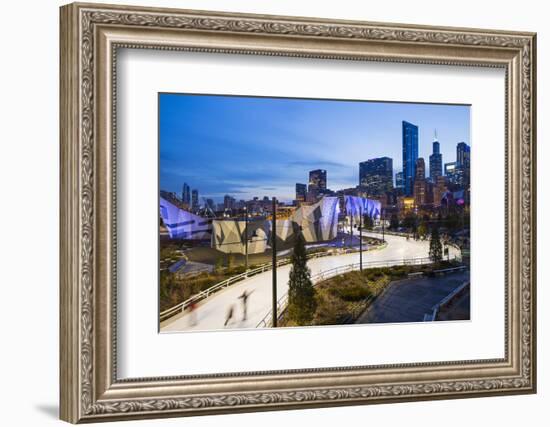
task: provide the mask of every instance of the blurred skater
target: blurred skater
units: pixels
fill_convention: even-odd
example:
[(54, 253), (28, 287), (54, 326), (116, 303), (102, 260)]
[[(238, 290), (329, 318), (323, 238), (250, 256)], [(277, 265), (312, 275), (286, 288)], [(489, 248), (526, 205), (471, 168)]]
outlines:
[(193, 301), (189, 304), (188, 308), (189, 312), (189, 322), (190, 326), (195, 326), (197, 323), (197, 315), (196, 311), (197, 305), (195, 301)]
[(226, 326), (233, 317), (234, 309), (234, 305), (231, 305), (228, 310), (225, 321), (224, 326)]
[(243, 319), (241, 320), (246, 321), (247, 319), (247, 301), (249, 297), (252, 292), (248, 292), (247, 290), (244, 290), (242, 294), (237, 298), (242, 299), (243, 313)]

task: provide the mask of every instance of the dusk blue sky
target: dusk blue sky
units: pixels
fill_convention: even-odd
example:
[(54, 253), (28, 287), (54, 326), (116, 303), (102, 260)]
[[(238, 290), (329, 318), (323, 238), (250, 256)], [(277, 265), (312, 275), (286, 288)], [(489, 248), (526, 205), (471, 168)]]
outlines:
[(394, 173), (402, 170), (402, 119), (419, 126), (419, 157), (425, 157), (427, 174), (434, 133), (436, 128), (444, 163), (456, 161), (456, 143), (463, 141), (470, 144), (470, 107), (461, 105), (394, 103), (359, 101), (317, 100), (174, 94), (159, 94), (160, 189), (180, 193), (184, 182), (188, 183), (192, 189), (198, 189), (200, 198), (205, 197), (220, 201), (226, 193), (239, 200), (265, 196), (276, 197), (282, 201), (291, 201), (295, 196), (295, 182), (307, 183), (309, 170), (326, 168), (328, 189), (336, 190), (358, 185), (359, 162), (373, 158), (386, 156), (393, 159)]

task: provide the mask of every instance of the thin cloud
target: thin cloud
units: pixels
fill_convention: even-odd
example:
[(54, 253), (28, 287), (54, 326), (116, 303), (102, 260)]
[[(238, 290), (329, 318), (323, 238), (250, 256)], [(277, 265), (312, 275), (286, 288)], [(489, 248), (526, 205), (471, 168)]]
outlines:
[(340, 168), (347, 167), (349, 166), (342, 163), (325, 160), (304, 160), (302, 161), (293, 161), (288, 163), (289, 166), (299, 166), (299, 167), (303, 166), (308, 167), (319, 167), (323, 166), (328, 167), (335, 167)]

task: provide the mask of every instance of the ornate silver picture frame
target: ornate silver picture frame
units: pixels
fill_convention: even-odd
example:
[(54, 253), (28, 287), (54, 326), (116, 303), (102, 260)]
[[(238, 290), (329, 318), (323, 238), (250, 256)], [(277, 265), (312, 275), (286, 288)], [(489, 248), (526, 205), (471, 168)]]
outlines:
[[(530, 33), (254, 15), (77, 3), (61, 7), (60, 120), (61, 151), (60, 258), (60, 418), (71, 423), (346, 405), (528, 393), (536, 392), (536, 79), (536, 34)], [(116, 132), (117, 120), (116, 73), (117, 51), (123, 48), (307, 58), (457, 66), (492, 67), (503, 69), (506, 75), (502, 95), (505, 99), (505, 176), (498, 177), (505, 182), (504, 277), (504, 357), (499, 359), (350, 366), (197, 375), (121, 379), (117, 374), (117, 285)]]

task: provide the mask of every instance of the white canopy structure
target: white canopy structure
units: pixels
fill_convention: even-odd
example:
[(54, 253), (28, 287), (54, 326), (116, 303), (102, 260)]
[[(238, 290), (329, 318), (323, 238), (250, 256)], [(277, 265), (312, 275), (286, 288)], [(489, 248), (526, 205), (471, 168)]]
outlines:
[(211, 238), (212, 228), (211, 220), (191, 213), (179, 208), (160, 196), (160, 215), (167, 229), (171, 239), (203, 240), (207, 240)]
[[(296, 233), (301, 232), (306, 242), (310, 243), (315, 242), (330, 241), (336, 237), (339, 211), (338, 197), (323, 197), (320, 201), (312, 205), (304, 205), (297, 209), (287, 220), (276, 220), (276, 236), (279, 242), (287, 242), (295, 237)], [(246, 224), (244, 220), (213, 220), (213, 229), (212, 247), (225, 253), (245, 253), (246, 240), (244, 235)], [(265, 220), (259, 222), (248, 222), (248, 254), (263, 253), (270, 244), (272, 226), (271, 221)]]
[(366, 215), (373, 219), (379, 219), (381, 214), (381, 203), (380, 201), (362, 197), (352, 196), (348, 196), (346, 195), (344, 200), (345, 206), (346, 216), (351, 217), (355, 224), (359, 224), (361, 215), (365, 216)]

